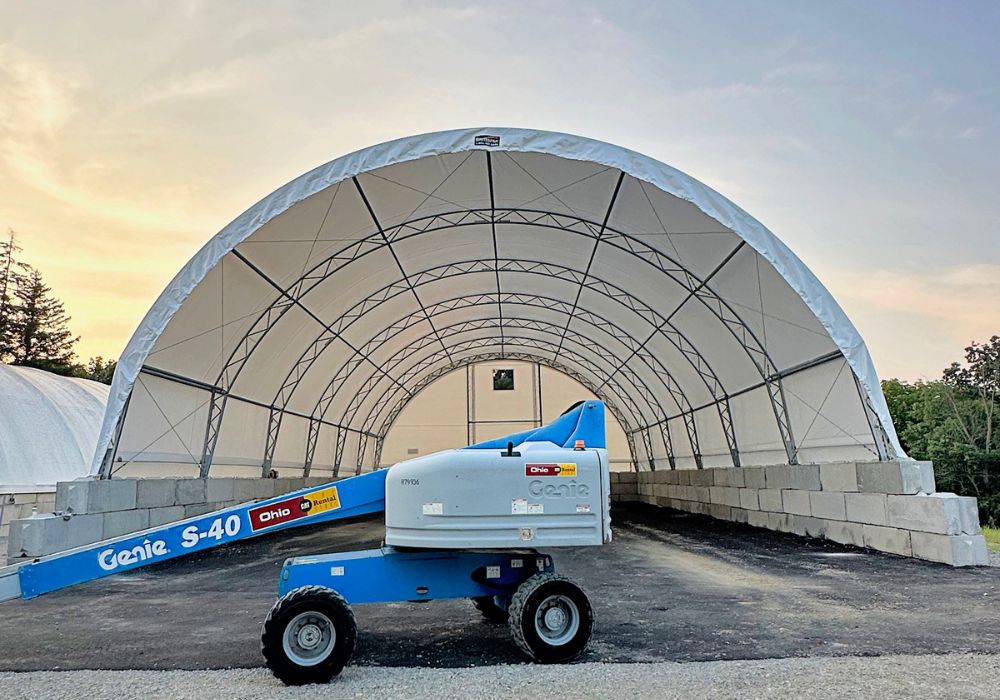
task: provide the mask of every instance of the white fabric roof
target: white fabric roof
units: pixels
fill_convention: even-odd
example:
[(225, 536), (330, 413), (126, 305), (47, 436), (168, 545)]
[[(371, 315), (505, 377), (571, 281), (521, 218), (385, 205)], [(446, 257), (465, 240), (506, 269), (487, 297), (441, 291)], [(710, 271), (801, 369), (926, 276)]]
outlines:
[(20, 488), (30, 491), (36, 487), (54, 486), (56, 482), (69, 480), (88, 475), (107, 401), (110, 387), (93, 381), (60, 376), (36, 369), (0, 364), (0, 488), (10, 491)]
[(529, 130), (494, 128), (450, 131), (401, 139), (344, 156), (303, 175), (260, 201), (217, 234), (177, 275), (150, 310), (121, 357), (93, 466), (113, 471), (129, 461), (199, 465), (203, 474), (213, 464), (303, 467), (319, 471), (376, 464), (382, 440), (402, 406), (429, 381), (470, 362), (503, 357), (534, 360), (563, 370), (603, 397), (633, 441), (633, 455), (642, 468), (888, 458), (902, 455), (869, 353), (856, 330), (827, 290), (790, 250), (766, 228), (723, 196), (673, 168), (629, 150), (576, 136)]

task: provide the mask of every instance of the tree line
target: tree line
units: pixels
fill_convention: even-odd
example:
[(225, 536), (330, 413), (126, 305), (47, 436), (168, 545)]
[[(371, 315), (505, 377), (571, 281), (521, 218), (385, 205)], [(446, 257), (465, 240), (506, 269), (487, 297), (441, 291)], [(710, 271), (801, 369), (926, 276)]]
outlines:
[(894, 379), (883, 381), (882, 386), (902, 446), (911, 457), (921, 460), (933, 460), (938, 490), (977, 497), (982, 523), (1000, 527), (1000, 394), (1000, 336), (995, 335), (983, 343), (974, 342), (965, 349), (965, 361), (953, 363), (944, 370), (940, 380), (910, 383)]
[(69, 328), (70, 317), (66, 314), (63, 303), (52, 295), (52, 290), (45, 283), (40, 271), (18, 258), (22, 250), (17, 244), (15, 232), (9, 229), (6, 238), (0, 241), (0, 362), (45, 370), (60, 375), (88, 378), (110, 385), (117, 362), (96, 356), (83, 363), (77, 361), (75, 348), (80, 336), (74, 336)]

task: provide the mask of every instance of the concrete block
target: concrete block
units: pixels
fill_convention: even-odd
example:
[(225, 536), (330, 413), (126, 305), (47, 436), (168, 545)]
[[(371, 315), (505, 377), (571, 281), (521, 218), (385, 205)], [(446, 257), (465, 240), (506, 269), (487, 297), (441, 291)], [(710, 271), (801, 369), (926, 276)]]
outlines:
[(815, 464), (791, 465), (790, 488), (800, 490), (821, 490), (821, 484), (819, 466)]
[(803, 537), (821, 538), (825, 537), (826, 525), (827, 521), (814, 517), (799, 515), (794, 515), (791, 519), (791, 531)]
[(855, 492), (859, 490), (856, 464), (852, 462), (847, 463), (832, 463), (819, 465), (821, 486), (823, 491)]
[(781, 491), (776, 489), (759, 489), (758, 494), (761, 511), (762, 510), (773, 512), (782, 512), (783, 510)]
[(691, 485), (691, 475), (694, 470), (682, 469), (684, 470), (676, 470), (678, 480), (677, 484), (686, 485)]
[[(618, 479), (620, 483), (630, 483), (634, 484), (638, 482), (638, 474), (635, 472), (618, 472)], [(319, 485), (317, 484), (309, 484), (312, 485)]]
[(959, 511), (961, 522), (962, 533), (973, 535), (981, 534), (981, 530), (979, 518), (977, 499), (973, 497), (957, 497), (959, 504)]
[(64, 513), (87, 513), (89, 490), (92, 480), (80, 480), (69, 482), (58, 482), (57, 485), (55, 510)]
[(841, 492), (811, 491), (809, 495), (811, 514), (818, 518), (833, 520), (847, 520), (845, 498), (845, 494)]
[(710, 487), (714, 485), (714, 469), (704, 469), (702, 470), (690, 470), (690, 485), (695, 486)]
[(233, 500), (238, 503), (243, 503), (255, 500), (257, 497), (257, 491), (255, 483), (256, 479), (239, 478), (233, 479), (234, 489), (234, 493)]
[(888, 525), (894, 527), (932, 533), (953, 535), (962, 534), (962, 517), (960, 511), (960, 499), (953, 494), (932, 494), (928, 495), (888, 495), (887, 500)]
[(235, 478), (209, 478), (206, 483), (206, 500), (210, 502), (229, 502), (234, 500), (234, 496), (235, 490), (234, 486)]
[(896, 528), (867, 525), (862, 525), (864, 545), (869, 548), (904, 556), (912, 556), (910, 531)]
[(985, 541), (982, 535), (948, 535), (920, 532), (910, 532), (912, 555), (918, 558), (939, 562), (955, 566), (985, 566), (989, 564), (989, 557)]
[(791, 465), (773, 465), (764, 467), (766, 488), (771, 489), (786, 489), (791, 488)]
[(888, 525), (887, 508), (887, 495), (880, 493), (845, 493), (847, 521), (883, 526)]
[(810, 499), (810, 495), (807, 490), (782, 490), (782, 510), (786, 513), (801, 515), (811, 515)]
[(266, 479), (251, 479), (254, 490), (257, 499), (268, 499), (274, 497), (278, 492), (277, 488), (278, 480)]
[(175, 505), (176, 480), (167, 478), (160, 479), (156, 478), (137, 480), (136, 508), (159, 508)]
[(741, 469), (744, 475), (744, 486), (748, 488), (761, 489), (766, 487), (765, 471), (763, 467), (746, 467)]
[(724, 520), (731, 520), (731, 506), (722, 504), (712, 503), (708, 505), (708, 515), (714, 518)]
[(185, 515), (185, 506), (167, 506), (169, 507), (153, 508), (149, 509), (149, 526), (154, 527), (184, 519)]
[(66, 543), (67, 548), (73, 548), (100, 541), (104, 536), (104, 521), (107, 516), (106, 514), (81, 514), (67, 518), (63, 516), (63, 521), (67, 530)]
[(738, 523), (745, 524), (748, 522), (749, 514), (750, 511), (742, 508), (731, 508), (731, 520)]
[(175, 505), (188, 505), (202, 503), (206, 502), (206, 479), (200, 478), (185, 478), (176, 480), (175, 501)]
[(137, 494), (137, 479), (107, 479), (88, 482), (89, 488), (87, 513), (103, 513), (132, 510), (136, 508)]
[(38, 494), (34, 493), (16, 493), (10, 495), (9, 503), (16, 504), (33, 504), (38, 502)]
[(745, 480), (742, 468), (716, 468), (714, 471), (714, 482), (715, 486), (734, 487), (741, 488), (745, 486)]
[(713, 504), (721, 504), (732, 507), (734, 506), (739, 507), (740, 503), (739, 493), (739, 489), (732, 487), (726, 487), (714, 486), (709, 488), (710, 492), (710, 502)]
[(739, 492), (739, 502), (740, 508), (747, 510), (760, 510), (759, 493), (758, 489), (750, 488), (743, 488), (738, 490)]
[(199, 504), (190, 504), (184, 506), (184, 518), (190, 518), (212, 512), (220, 509), (225, 506), (219, 503), (201, 503)]
[(863, 492), (884, 493), (901, 495), (934, 492), (933, 466), (930, 462), (907, 461), (908, 462), (887, 462), (857, 463), (857, 469), (859, 490)]
[(149, 509), (134, 509), (130, 511), (119, 511), (104, 514), (103, 539), (111, 538), (143, 530), (149, 528)]
[(864, 542), (863, 525), (859, 523), (827, 520), (829, 521), (824, 521), (824, 534), (826, 538), (838, 543), (862, 547), (864, 546)]
[(50, 553), (66, 549), (68, 540), (68, 530), (63, 523), (62, 517), (51, 515), (37, 518), (15, 520), (10, 523), (8, 546), (8, 558), (14, 558), (23, 556), (32, 557), (43, 556)]
[(795, 516), (785, 513), (768, 513), (768, 529), (776, 531), (789, 533), (793, 531), (792, 524), (792, 518)]
[(761, 511), (747, 511), (747, 524), (748, 524), (754, 527), (763, 528), (768, 528), (768, 513)]

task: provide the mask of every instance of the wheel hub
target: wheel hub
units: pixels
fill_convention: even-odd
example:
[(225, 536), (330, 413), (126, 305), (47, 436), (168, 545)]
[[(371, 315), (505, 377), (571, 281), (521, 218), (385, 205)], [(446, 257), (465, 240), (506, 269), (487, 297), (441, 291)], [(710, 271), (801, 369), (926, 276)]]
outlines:
[(298, 633), (298, 642), (301, 647), (308, 650), (316, 648), (322, 640), (322, 633), (318, 626), (314, 624), (306, 624)]
[(546, 611), (544, 615), (544, 624), (549, 630), (556, 631), (565, 626), (566, 622), (566, 615), (564, 611), (556, 606)]

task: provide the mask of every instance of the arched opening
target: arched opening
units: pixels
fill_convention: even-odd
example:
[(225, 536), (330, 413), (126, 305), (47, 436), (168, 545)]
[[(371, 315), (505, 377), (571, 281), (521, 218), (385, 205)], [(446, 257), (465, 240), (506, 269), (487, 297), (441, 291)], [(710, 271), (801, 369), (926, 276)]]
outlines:
[[(552, 421), (573, 403), (597, 397), (582, 384), (559, 371), (536, 362), (505, 358), (491, 361), (479, 361), (451, 371), (430, 383), (401, 409), (385, 435), (378, 466), (389, 466), (400, 461), (460, 445), (472, 444), (537, 427)], [(634, 460), (625, 431), (610, 412), (605, 412), (609, 459), (613, 471), (629, 471), (635, 468)]]

